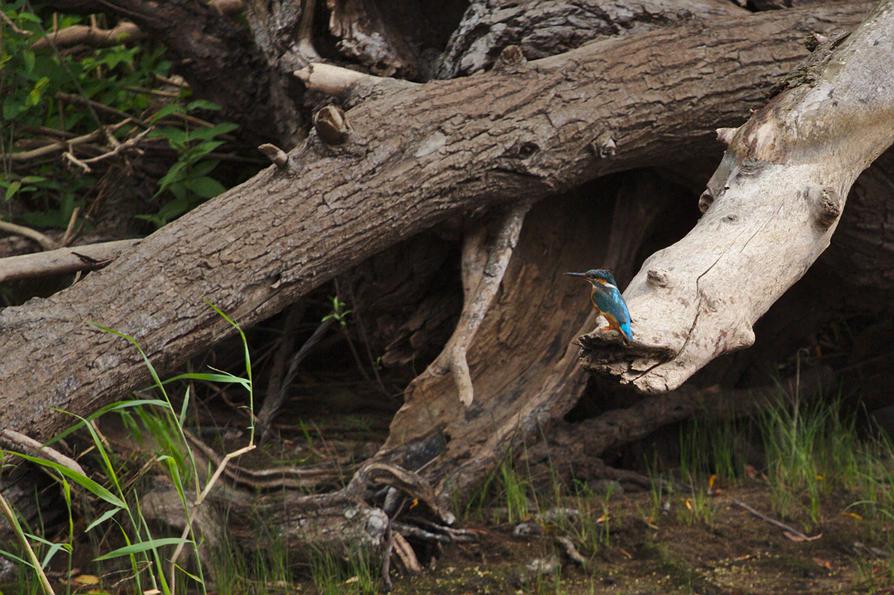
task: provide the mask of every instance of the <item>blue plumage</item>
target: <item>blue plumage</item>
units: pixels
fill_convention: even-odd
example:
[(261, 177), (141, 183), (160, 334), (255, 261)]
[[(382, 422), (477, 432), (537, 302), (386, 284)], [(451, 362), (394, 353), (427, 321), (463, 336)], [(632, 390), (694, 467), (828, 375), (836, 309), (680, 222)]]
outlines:
[(607, 319), (609, 327), (619, 332), (626, 342), (633, 341), (630, 313), (613, 276), (609, 271), (602, 269), (593, 269), (583, 273), (567, 273), (568, 275), (583, 277), (592, 285), (591, 300), (596, 311)]

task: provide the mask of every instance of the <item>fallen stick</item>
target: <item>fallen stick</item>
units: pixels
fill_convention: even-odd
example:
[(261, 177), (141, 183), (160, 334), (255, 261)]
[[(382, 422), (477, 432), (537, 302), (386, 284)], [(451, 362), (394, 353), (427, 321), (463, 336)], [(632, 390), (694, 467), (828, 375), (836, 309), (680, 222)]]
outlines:
[(74, 247), (54, 249), (43, 252), (14, 256), (0, 259), (0, 282), (30, 278), (35, 278), (67, 274), (82, 271), (98, 270), (107, 265), (123, 252), (139, 243), (141, 239), (126, 239)]
[(811, 537), (796, 529), (788, 525), (761, 513), (749, 505), (737, 499), (733, 499), (733, 503), (756, 517), (769, 523), (783, 530), (784, 533), (790, 534), (797, 538), (793, 541), (814, 541), (822, 537), (822, 532), (816, 535)]

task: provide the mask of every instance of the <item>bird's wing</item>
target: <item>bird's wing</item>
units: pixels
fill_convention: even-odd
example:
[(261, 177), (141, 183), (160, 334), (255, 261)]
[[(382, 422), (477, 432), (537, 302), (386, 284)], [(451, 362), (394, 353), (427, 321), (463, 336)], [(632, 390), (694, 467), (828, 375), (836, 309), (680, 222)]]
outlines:
[(611, 313), (621, 325), (632, 321), (626, 304), (619, 290), (614, 287), (604, 287), (602, 291), (598, 291), (594, 297), (597, 307), (604, 312)]

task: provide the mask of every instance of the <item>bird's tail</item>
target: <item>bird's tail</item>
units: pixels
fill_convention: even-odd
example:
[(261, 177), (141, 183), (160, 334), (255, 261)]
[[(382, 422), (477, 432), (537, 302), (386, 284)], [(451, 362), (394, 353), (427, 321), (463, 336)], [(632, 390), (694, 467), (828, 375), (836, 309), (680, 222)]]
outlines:
[(620, 325), (620, 327), (628, 342), (631, 342), (633, 339), (633, 335), (629, 321), (624, 323)]

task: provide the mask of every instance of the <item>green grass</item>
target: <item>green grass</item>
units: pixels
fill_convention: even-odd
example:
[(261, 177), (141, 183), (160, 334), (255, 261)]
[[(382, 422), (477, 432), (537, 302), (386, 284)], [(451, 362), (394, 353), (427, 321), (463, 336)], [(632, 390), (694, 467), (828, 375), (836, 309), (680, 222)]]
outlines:
[(517, 523), (526, 520), (530, 513), (528, 492), (529, 482), (522, 477), (509, 462), (503, 462), (499, 468), (500, 483), (502, 490), (502, 497), (506, 510), (506, 521), (511, 524)]
[[(201, 506), (214, 483), (214, 475), (200, 473), (183, 429), (190, 400), (189, 387), (184, 393), (181, 407), (175, 408), (167, 385), (176, 380), (236, 384), (247, 392), (249, 409), (253, 410), (251, 362), (245, 336), (236, 323), (215, 307), (211, 306), (239, 332), (243, 344), (245, 369), (243, 377), (225, 372), (183, 374), (163, 382), (140, 345), (131, 337), (113, 329), (96, 325), (101, 331), (126, 339), (141, 355), (153, 381), (153, 389), (159, 398), (122, 401), (105, 406), (86, 418), (76, 417), (78, 422), (60, 434), (51, 443), (77, 432), (87, 434), (92, 445), (94, 466), (99, 471), (88, 475), (74, 463), (62, 464), (56, 461), (13, 451), (1, 452), (43, 467), (59, 484), (65, 500), (69, 520), (64, 542), (53, 542), (22, 527), (14, 510), (4, 510), (20, 541), (20, 552), (0, 551), (2, 555), (16, 562), (37, 581), (43, 591), (50, 594), (53, 590), (46, 577), (46, 570), (53, 558), (61, 553), (68, 557), (68, 575), (65, 582), (70, 578), (75, 538), (72, 508), (73, 485), (93, 497), (96, 515), (83, 531), (89, 535), (104, 531), (103, 543), (119, 542), (119, 547), (106, 546), (106, 551), (96, 553), (93, 559), (100, 575), (107, 563), (114, 565), (119, 558), (126, 560), (130, 568), (133, 589), (138, 592), (153, 589), (165, 594), (173, 592), (176, 583), (187, 584), (186, 589), (208, 592), (199, 547), (201, 540), (194, 527), (192, 510)], [(106, 446), (94, 423), (100, 417), (113, 412), (121, 414), (132, 431), (139, 429), (151, 436), (157, 446), (155, 466), (165, 470), (181, 501), (185, 528), (179, 536), (154, 536), (140, 508), (140, 483), (131, 485), (123, 475), (126, 465)], [(184, 549), (191, 550), (194, 567), (188, 570), (179, 554)], [(244, 451), (253, 448), (254, 423), (249, 426), (249, 444)]]
[(345, 557), (340, 557), (329, 551), (323, 550), (315, 550), (311, 557), (311, 580), (322, 595), (340, 595), (344, 593), (353, 593), (367, 594), (379, 592), (378, 565), (374, 564), (375, 557), (367, 550), (358, 548)]

